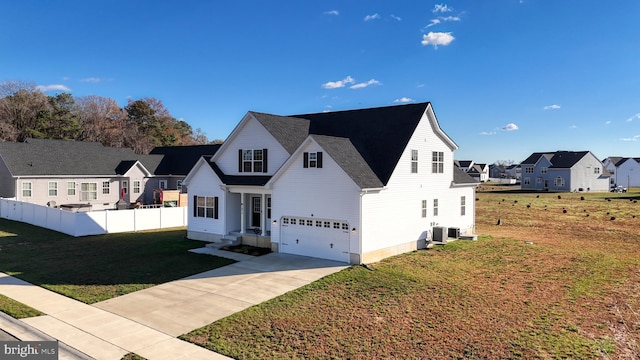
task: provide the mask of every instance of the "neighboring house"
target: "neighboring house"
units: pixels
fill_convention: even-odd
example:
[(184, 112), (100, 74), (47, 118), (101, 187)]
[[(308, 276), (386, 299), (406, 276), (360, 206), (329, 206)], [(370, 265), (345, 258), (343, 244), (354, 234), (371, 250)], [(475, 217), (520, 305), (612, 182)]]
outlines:
[[(151, 181), (157, 176), (168, 183), (182, 171), (182, 178), (199, 157), (215, 150), (208, 150), (196, 158), (188, 158), (181, 164), (168, 159), (172, 156), (163, 154), (141, 155), (135, 154), (131, 149), (106, 147), (99, 143), (43, 139), (28, 139), (23, 143), (6, 142), (0, 143), (0, 197), (13, 198), (19, 201), (51, 206), (63, 206), (72, 209), (98, 210), (115, 209), (120, 199), (127, 208), (131, 203), (153, 204), (153, 190), (158, 188), (158, 180)], [(166, 189), (172, 189), (167, 185)]]
[(462, 235), (474, 232), (476, 182), (453, 166), (453, 153), (458, 147), (440, 128), (430, 103), (406, 105), (290, 116), (281, 116), (248, 111), (214, 156), (201, 158), (185, 179), (192, 207), (188, 221), (188, 238), (216, 242), (238, 236), (245, 242), (251, 241), (263, 246), (269, 246), (275, 251), (329, 259), (357, 264), (377, 261), (386, 257), (424, 247), (435, 226), (457, 228)]
[(521, 189), (537, 190), (560, 191), (609, 191), (609, 174), (600, 161), (590, 151), (557, 151), (555, 152), (538, 152), (534, 153), (521, 163), (522, 174)]
[(489, 167), (489, 177), (495, 179), (504, 178), (506, 177), (505, 172), (505, 167), (504, 165), (490, 164)]
[(468, 160), (454, 160), (454, 165), (472, 177), (478, 182), (485, 182), (489, 180), (489, 166), (486, 164), (475, 163), (475, 162)]
[(620, 157), (609, 157), (603, 161), (603, 165), (609, 172), (611, 176), (610, 179), (610, 187), (619, 186), (628, 188), (633, 187), (640, 187), (640, 158)]
[(505, 177), (507, 178), (516, 179), (516, 181), (520, 181), (521, 179), (521, 168), (520, 164), (513, 164), (508, 166), (507, 166), (505, 170)]
[(183, 180), (191, 169), (202, 156), (213, 155), (219, 148), (221, 144), (211, 144), (209, 145), (175, 146), (156, 147), (149, 153), (152, 155), (163, 155), (154, 172), (153, 180), (149, 180), (153, 186), (154, 189), (173, 189), (186, 193), (187, 189), (183, 185)]

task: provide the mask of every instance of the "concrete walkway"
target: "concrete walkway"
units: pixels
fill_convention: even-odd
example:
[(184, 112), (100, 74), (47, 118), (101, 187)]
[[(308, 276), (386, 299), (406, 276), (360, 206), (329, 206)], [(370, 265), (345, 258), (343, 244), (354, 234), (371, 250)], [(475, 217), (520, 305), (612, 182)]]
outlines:
[(345, 268), (346, 264), (332, 261), (299, 256), (275, 253), (258, 257), (246, 256), (239, 260), (238, 255), (204, 248), (201, 252), (229, 257), (236, 256), (237, 263), (91, 305), (82, 303), (7, 275), (0, 272), (0, 293), (41, 311), (48, 315), (20, 320), (30, 326), (96, 359), (121, 359), (125, 354), (132, 352), (151, 360), (158, 359), (222, 359), (226, 357), (181, 340), (176, 337), (253, 305), (275, 297)]

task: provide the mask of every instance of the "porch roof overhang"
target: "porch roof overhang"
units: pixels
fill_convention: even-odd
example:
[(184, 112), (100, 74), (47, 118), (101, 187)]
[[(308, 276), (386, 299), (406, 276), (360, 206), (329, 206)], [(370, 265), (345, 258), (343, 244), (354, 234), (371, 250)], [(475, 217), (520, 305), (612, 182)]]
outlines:
[(224, 184), (228, 186), (258, 186), (263, 187), (271, 179), (272, 175), (227, 175), (222, 172), (220, 168), (216, 164), (212, 162), (208, 162), (211, 167), (222, 182)]

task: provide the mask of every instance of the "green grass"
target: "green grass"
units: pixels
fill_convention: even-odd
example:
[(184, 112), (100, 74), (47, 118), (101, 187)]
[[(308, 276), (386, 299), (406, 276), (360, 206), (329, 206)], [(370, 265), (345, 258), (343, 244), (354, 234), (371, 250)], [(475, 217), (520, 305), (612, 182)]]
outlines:
[[(633, 202), (640, 194), (568, 194), (536, 193), (506, 192), (489, 194), (479, 193), (476, 214), (480, 237), (478, 241), (458, 241), (430, 250), (422, 250), (389, 258), (373, 265), (375, 272), (355, 266), (186, 334), (181, 338), (234, 358), (243, 359), (281, 358), (337, 358), (558, 359), (634, 358), (630, 354), (640, 354), (640, 336), (637, 326), (640, 316), (640, 298), (637, 285), (640, 281), (640, 204)], [(497, 214), (503, 214), (504, 225), (496, 226)]]
[(202, 247), (202, 242), (185, 239), (185, 229), (112, 234), (76, 238), (23, 223), (0, 219), (0, 271), (86, 303), (93, 303), (233, 263), (235, 261), (224, 258), (187, 252), (190, 249)]
[(0, 311), (14, 318), (19, 319), (33, 317), (43, 315), (43, 313), (24, 304), (7, 297), (3, 295), (0, 295)]

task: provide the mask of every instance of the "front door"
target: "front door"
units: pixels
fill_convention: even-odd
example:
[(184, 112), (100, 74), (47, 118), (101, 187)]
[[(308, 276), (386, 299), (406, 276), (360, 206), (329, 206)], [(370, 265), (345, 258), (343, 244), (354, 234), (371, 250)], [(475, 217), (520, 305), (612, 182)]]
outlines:
[(260, 227), (261, 225), (261, 197), (252, 197), (252, 201), (251, 222), (251, 226), (254, 227)]
[(545, 179), (544, 182), (544, 189), (548, 189), (549, 187), (549, 180)]

